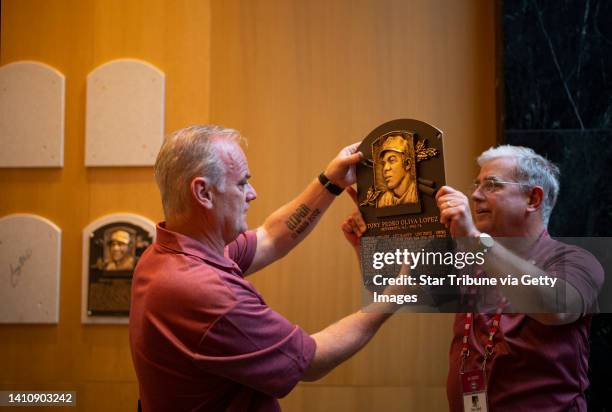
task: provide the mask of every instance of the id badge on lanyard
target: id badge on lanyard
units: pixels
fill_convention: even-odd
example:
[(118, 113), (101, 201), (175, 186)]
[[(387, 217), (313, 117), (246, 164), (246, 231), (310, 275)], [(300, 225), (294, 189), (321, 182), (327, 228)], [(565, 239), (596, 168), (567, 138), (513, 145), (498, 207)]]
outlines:
[(488, 412), (488, 405), (486, 385), (486, 373), (484, 367), (482, 369), (478, 369), (467, 371), (461, 373), (463, 401), (463, 406), (464, 412)]
[[(481, 367), (472, 370), (466, 371), (464, 367), (470, 354), (468, 342), (469, 335), (473, 324), (473, 313), (466, 313), (466, 319), (462, 345), (460, 375), (462, 387), (463, 406), (464, 412), (488, 412), (487, 384), (486, 373), (486, 363), (488, 359), (492, 357), (494, 348), (493, 339), (498, 330), (502, 312), (509, 301), (505, 297), (500, 296), (489, 334), (487, 342), (484, 349), (484, 358)], [(547, 235), (548, 232), (544, 229), (535, 242), (538, 243), (543, 236)]]
[(468, 342), (469, 335), (473, 322), (473, 314), (467, 312), (462, 345), (460, 375), (462, 387), (463, 408), (465, 412), (488, 412), (487, 386), (486, 371), (486, 361), (493, 355), (493, 339), (498, 329), (503, 309), (507, 302), (506, 298), (502, 298), (499, 303), (491, 327), (487, 343), (484, 349), (484, 358), (481, 367), (471, 370), (465, 371), (464, 367), (470, 353)]

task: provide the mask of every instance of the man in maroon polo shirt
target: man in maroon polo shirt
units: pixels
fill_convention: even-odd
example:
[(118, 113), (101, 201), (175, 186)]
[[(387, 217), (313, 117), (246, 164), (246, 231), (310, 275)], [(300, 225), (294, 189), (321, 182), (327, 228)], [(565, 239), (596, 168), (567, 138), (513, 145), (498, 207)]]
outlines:
[[(435, 196), (441, 213), (440, 221), (447, 225), (461, 248), (488, 250), (482, 271), (491, 277), (512, 274), (539, 276), (545, 273), (556, 279), (554, 287), (547, 285), (523, 287), (499, 287), (501, 294), (515, 308), (535, 308), (534, 313), (456, 314), (450, 350), (447, 389), (449, 408), (452, 412), (476, 410), (485, 411), (487, 399), (489, 411), (586, 411), (585, 389), (588, 385), (588, 337), (592, 313), (597, 310), (597, 297), (603, 283), (603, 268), (589, 252), (551, 239), (546, 229), (559, 189), (559, 171), (556, 166), (529, 148), (505, 145), (487, 150), (478, 157), (480, 171), (471, 194), (472, 208), (466, 195), (449, 186), (442, 187)], [(352, 213), (342, 227), (349, 241), (355, 246), (365, 227), (359, 214)], [(465, 378), (484, 378), (487, 387), (464, 385)], [(559, 296), (564, 296), (564, 313), (557, 313)], [(501, 308), (505, 302), (502, 298), (496, 305)], [(476, 392), (487, 393), (481, 399)]]
[(165, 139), (156, 161), (155, 174), (160, 191), (166, 220), (158, 225), (156, 241), (141, 257), (134, 272), (130, 318), (130, 344), (144, 411), (279, 411), (278, 399), (289, 393), (299, 380), (315, 380), (322, 377), (365, 345), (390, 315), (391, 310), (378, 310), (373, 313), (357, 312), (311, 336), (268, 307), (261, 296), (245, 278), (285, 255), (307, 236), (336, 196), (346, 187), (356, 182), (354, 166), (361, 158), (356, 144), (344, 148), (319, 177), (311, 182), (300, 195), (273, 213), (255, 230), (247, 230), (246, 213), (256, 194), (249, 182), (250, 173), (245, 155), (239, 145), (241, 138), (237, 131), (216, 126), (193, 126), (178, 131)]
[[(481, 368), (485, 360), (486, 393), (490, 411), (586, 411), (585, 391), (588, 385), (588, 337), (592, 314), (597, 308), (597, 298), (603, 283), (603, 269), (597, 260), (586, 250), (561, 243), (550, 238), (546, 228), (559, 191), (559, 168), (529, 148), (506, 145), (487, 150), (478, 157), (480, 171), (471, 194), (472, 211), (467, 196), (451, 187), (444, 187), (435, 195), (441, 213), (441, 222), (449, 225), (452, 236), (488, 251), (482, 270), (490, 276), (504, 276), (508, 274), (528, 275), (538, 277), (544, 273), (556, 280), (554, 286), (500, 287), (501, 294), (515, 308), (535, 308), (534, 313), (473, 314), (471, 321), (466, 314), (457, 314), (454, 326), (454, 335), (450, 350), (447, 389), (450, 411), (464, 411), (464, 390), (461, 375)], [(559, 296), (563, 296), (564, 313), (559, 313)], [(462, 350), (465, 335), (467, 351)]]

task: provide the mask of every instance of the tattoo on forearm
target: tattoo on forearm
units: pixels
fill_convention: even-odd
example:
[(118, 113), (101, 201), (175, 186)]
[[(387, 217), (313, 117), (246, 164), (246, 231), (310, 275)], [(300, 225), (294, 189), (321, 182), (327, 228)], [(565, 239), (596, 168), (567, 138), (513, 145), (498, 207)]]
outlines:
[(289, 218), (285, 222), (286, 225), (291, 232), (291, 237), (295, 238), (305, 230), (321, 213), (319, 209), (312, 210), (307, 206), (305, 204), (301, 204)]

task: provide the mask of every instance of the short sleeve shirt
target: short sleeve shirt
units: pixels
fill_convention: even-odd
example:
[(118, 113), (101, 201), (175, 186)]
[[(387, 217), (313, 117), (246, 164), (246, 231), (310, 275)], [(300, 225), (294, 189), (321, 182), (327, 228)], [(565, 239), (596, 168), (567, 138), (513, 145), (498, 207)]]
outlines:
[(257, 291), (243, 276), (253, 260), (257, 243), (255, 231), (245, 232), (225, 248), (224, 256), (215, 253), (200, 242), (178, 233), (166, 230), (163, 222), (157, 226), (157, 240), (142, 256), (134, 272), (130, 318), (130, 341), (133, 360), (139, 383), (143, 411), (275, 411), (280, 409), (277, 399), (288, 394), (300, 379), (314, 356), (315, 342), (308, 334), (268, 307)]
[[(494, 355), (486, 364), (488, 387), (487, 393), (490, 410), (499, 411), (586, 411), (586, 402), (584, 392), (588, 385), (588, 358), (589, 348), (588, 339), (591, 315), (584, 315), (571, 324), (550, 326), (542, 324), (524, 314), (503, 314), (494, 341)], [(596, 307), (597, 297), (603, 283), (603, 269), (597, 260), (586, 250), (558, 242), (544, 232), (532, 251), (532, 261), (550, 275), (563, 274), (563, 279), (574, 287), (582, 297), (584, 314)], [(451, 412), (463, 412), (463, 406), (460, 377), (462, 339), (465, 325), (465, 314), (456, 314), (449, 358), (449, 371), (447, 381), (447, 393)], [(465, 365), (466, 371), (482, 365), (484, 350), (493, 320), (493, 314), (475, 314), (468, 341), (471, 353)]]

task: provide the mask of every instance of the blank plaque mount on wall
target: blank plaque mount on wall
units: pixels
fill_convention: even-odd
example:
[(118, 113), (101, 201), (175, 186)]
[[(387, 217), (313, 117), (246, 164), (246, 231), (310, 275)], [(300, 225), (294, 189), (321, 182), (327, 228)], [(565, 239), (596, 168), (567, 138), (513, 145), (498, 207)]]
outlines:
[(39, 216), (30, 214), (13, 214), (0, 218), (0, 323), (59, 323), (60, 266), (61, 244), (61, 229), (49, 220)]
[(65, 96), (65, 76), (53, 67), (34, 61), (18, 61), (6, 65), (0, 68), (0, 148), (0, 167), (63, 167)]
[(93, 70), (87, 78), (86, 137), (85, 166), (149, 166), (153, 165), (162, 142), (164, 133), (165, 75), (161, 70), (147, 62), (134, 59), (118, 59), (104, 64)]

